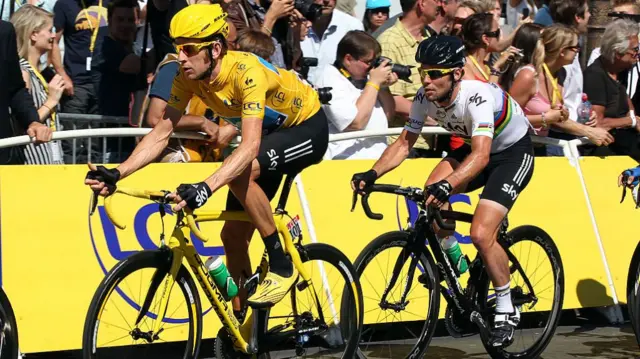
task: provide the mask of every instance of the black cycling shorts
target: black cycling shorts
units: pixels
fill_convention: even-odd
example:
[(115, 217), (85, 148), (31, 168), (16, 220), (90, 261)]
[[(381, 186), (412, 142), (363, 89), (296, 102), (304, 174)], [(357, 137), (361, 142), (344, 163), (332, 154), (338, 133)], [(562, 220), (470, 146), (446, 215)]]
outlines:
[[(480, 198), (490, 200), (498, 203), (510, 210), (521, 192), (528, 184), (532, 176), (534, 168), (534, 157), (532, 141), (528, 134), (510, 147), (501, 152), (490, 155), (489, 163), (481, 173), (468, 184), (465, 192), (471, 192), (484, 186), (484, 188)], [(470, 152), (470, 146), (466, 145), (451, 152), (447, 157), (452, 158), (461, 163)]]
[[(327, 149), (329, 136), (328, 121), (322, 107), (318, 112), (302, 123), (293, 127), (278, 130), (267, 135), (262, 138), (257, 159), (260, 166), (260, 176), (255, 182), (262, 188), (269, 200), (273, 199), (279, 187), (284, 175), (295, 175), (304, 169), (321, 161)], [(243, 207), (230, 190), (227, 197), (226, 209), (230, 211), (244, 211)]]

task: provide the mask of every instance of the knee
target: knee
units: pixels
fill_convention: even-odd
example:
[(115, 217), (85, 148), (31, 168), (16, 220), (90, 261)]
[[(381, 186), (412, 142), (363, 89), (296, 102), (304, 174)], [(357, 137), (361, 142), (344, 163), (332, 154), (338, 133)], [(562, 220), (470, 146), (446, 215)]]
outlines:
[(492, 230), (488, 228), (484, 225), (481, 224), (477, 225), (473, 225), (471, 229), (471, 239), (474, 245), (478, 251), (485, 251), (491, 248), (496, 242)]

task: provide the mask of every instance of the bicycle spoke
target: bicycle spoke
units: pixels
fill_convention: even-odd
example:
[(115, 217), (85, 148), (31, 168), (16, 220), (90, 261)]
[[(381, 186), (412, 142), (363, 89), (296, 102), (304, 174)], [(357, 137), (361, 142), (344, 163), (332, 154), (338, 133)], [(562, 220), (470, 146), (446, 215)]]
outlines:
[(130, 334), (126, 334), (128, 335), (125, 335), (116, 339), (110, 341), (106, 343), (101, 344), (105, 346), (107, 345), (117, 341), (121, 340), (125, 338), (130, 337)]

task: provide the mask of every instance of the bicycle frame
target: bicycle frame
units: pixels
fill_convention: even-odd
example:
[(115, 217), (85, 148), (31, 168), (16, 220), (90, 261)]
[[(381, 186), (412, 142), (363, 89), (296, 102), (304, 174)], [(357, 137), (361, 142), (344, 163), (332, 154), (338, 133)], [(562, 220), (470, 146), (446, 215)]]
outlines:
[[(184, 259), (186, 259), (193, 272), (223, 325), (228, 331), (234, 346), (240, 351), (247, 354), (257, 354), (257, 320), (247, 320), (244, 325), (240, 324), (233, 313), (232, 308), (227, 302), (211, 277), (207, 272), (201, 259), (190, 240), (189, 231), (193, 232), (197, 237), (207, 243), (208, 239), (201, 233), (196, 224), (201, 222), (222, 221), (235, 221), (252, 222), (246, 212), (236, 211), (223, 211), (199, 212), (195, 215), (181, 211), (177, 215), (177, 221), (167, 245), (161, 246), (171, 252), (170, 268), (164, 273), (156, 273), (136, 321), (136, 326), (146, 314), (157, 289), (164, 281), (158, 312), (158, 318), (165, 317), (170, 293)], [(284, 240), (285, 251), (289, 254), (293, 263), (303, 280), (315, 290), (309, 274), (303, 266), (299, 253), (294, 243), (294, 236), (292, 232), (298, 230), (297, 224), (290, 226), (285, 218), (286, 213), (280, 206), (284, 207), (286, 199), (281, 201), (275, 214), (273, 215), (277, 230)], [(115, 194), (119, 193), (134, 197), (153, 200), (158, 200), (165, 197), (166, 192), (156, 192), (118, 187)], [(110, 219), (116, 227), (123, 229), (127, 227), (114, 217), (111, 204), (112, 195), (105, 200), (105, 210)], [(157, 334), (162, 324), (162, 320), (157, 320), (152, 331)], [(251, 338), (247, 341), (242, 334), (251, 333)], [(360, 303), (355, 303), (358, 308)], [(298, 232), (295, 237), (299, 236)]]

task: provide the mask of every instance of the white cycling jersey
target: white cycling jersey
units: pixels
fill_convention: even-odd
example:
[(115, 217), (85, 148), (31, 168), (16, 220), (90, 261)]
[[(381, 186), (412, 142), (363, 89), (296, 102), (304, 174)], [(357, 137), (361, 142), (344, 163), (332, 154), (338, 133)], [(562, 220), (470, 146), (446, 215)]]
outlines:
[(469, 143), (472, 136), (486, 136), (492, 138), (491, 154), (503, 151), (527, 135), (530, 124), (519, 104), (497, 85), (474, 80), (462, 80), (456, 99), (447, 107), (442, 107), (437, 104), (426, 99), (424, 87), (420, 88), (413, 101), (408, 121), (404, 127), (407, 131), (419, 134), (423, 128), (426, 117), (430, 117), (437, 121), (442, 127), (459, 136)]

